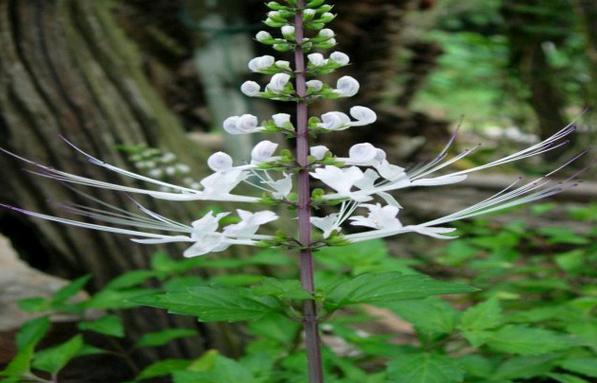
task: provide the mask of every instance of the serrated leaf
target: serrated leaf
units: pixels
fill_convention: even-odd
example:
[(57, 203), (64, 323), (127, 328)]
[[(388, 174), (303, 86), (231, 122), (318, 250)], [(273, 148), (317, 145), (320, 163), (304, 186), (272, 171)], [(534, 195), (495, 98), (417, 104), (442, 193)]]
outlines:
[(335, 283), (323, 289), (324, 302), (326, 309), (333, 310), (350, 305), (364, 303), (389, 303), (402, 300), (420, 299), (435, 295), (466, 293), (477, 290), (465, 285), (439, 281), (423, 275), (406, 275), (396, 272), (381, 272), (362, 274), (353, 278)]
[(205, 286), (181, 291), (168, 292), (164, 294), (149, 295), (135, 299), (138, 304), (159, 308), (167, 309), (170, 313), (195, 316), (201, 321), (207, 322), (214, 321), (229, 321), (229, 322), (259, 319), (267, 314), (281, 311), (278, 301), (270, 297), (258, 297), (251, 294), (250, 289), (236, 288), (214, 287)]
[(518, 379), (524, 379), (534, 377), (542, 376), (552, 370), (558, 357), (557, 355), (550, 354), (546, 355), (525, 357), (515, 357), (508, 359), (498, 367), (492, 376), (495, 380)]
[(78, 326), (80, 330), (87, 331), (91, 331), (102, 334), (115, 337), (124, 337), (124, 327), (121, 320), (118, 316), (112, 315), (108, 315), (92, 321), (86, 321), (80, 322)]
[(559, 363), (559, 366), (569, 371), (576, 373), (593, 378), (597, 378), (597, 357), (593, 358), (570, 358), (563, 361)]
[(158, 274), (154, 271), (146, 270), (136, 270), (134, 271), (128, 272), (117, 277), (112, 280), (106, 285), (105, 289), (116, 290), (126, 289), (138, 286), (142, 284), (149, 279), (156, 276)]
[(209, 351), (201, 357), (188, 366), (188, 371), (180, 371), (174, 373), (174, 383), (217, 383), (257, 383), (254, 377), (248, 369), (243, 366), (238, 362), (220, 355), (215, 351)]
[(492, 374), (494, 370), (495, 366), (489, 359), (479, 355), (472, 354), (459, 357), (457, 360), (458, 363), (465, 372), (467, 376), (470, 376), (478, 378), (489, 378)]
[(466, 310), (463, 314), (460, 321), (459, 328), (468, 331), (486, 330), (498, 327), (503, 321), (501, 308), (498, 299), (492, 298), (487, 301), (476, 305)]
[(252, 290), (256, 295), (263, 296), (272, 296), (281, 299), (285, 299), (306, 300), (311, 298), (310, 294), (302, 288), (300, 281), (296, 280), (282, 280), (274, 278), (264, 278), (258, 286), (253, 287)]
[(456, 362), (445, 356), (437, 354), (427, 353), (419, 353), (417, 354), (409, 354), (401, 355), (395, 360), (389, 363), (388, 368), (388, 382), (397, 383), (459, 383), (464, 381), (464, 372)]
[(198, 335), (197, 331), (192, 329), (170, 329), (162, 331), (144, 334), (136, 343), (135, 348), (150, 347), (156, 347), (164, 345), (176, 339), (191, 337)]
[(54, 306), (60, 305), (64, 303), (69, 299), (78, 293), (83, 289), (90, 279), (92, 275), (86, 275), (75, 280), (71, 282), (54, 293), (52, 297), (51, 304)]
[(152, 364), (142, 370), (136, 378), (136, 380), (142, 380), (149, 379), (162, 376), (169, 375), (177, 371), (185, 370), (189, 366), (191, 362), (190, 360), (182, 359), (166, 359)]
[(418, 332), (423, 332), (427, 334), (447, 334), (452, 332), (456, 323), (458, 312), (446, 302), (436, 297), (431, 297), (423, 300), (413, 300), (394, 302), (383, 306), (396, 313), (403, 319), (413, 324), (416, 328)]
[(576, 345), (568, 336), (544, 329), (536, 328), (520, 325), (510, 325), (504, 327), (493, 333), (492, 337), (487, 340), (487, 345), (494, 350), (502, 352), (523, 355), (538, 355), (569, 348)]
[(36, 353), (33, 363), (33, 368), (53, 374), (57, 374), (61, 370), (74, 358), (75, 358), (83, 347), (84, 343), (81, 335), (77, 335), (61, 345), (40, 351), (41, 352)]
[(96, 294), (87, 301), (84, 306), (87, 308), (104, 309), (109, 309), (114, 310), (132, 308), (139, 306), (133, 300), (146, 295), (153, 295), (159, 290), (153, 289), (145, 289), (137, 288), (139, 289), (119, 290), (108, 290), (104, 289)]

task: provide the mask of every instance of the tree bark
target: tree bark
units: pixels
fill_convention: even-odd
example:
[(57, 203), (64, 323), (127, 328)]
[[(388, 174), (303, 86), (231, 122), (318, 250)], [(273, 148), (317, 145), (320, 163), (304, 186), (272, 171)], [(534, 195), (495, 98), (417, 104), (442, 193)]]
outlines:
[[(177, 120), (150, 86), (142, 71), (139, 53), (115, 23), (108, 1), (55, 0), (0, 0), (0, 146), (25, 157), (36, 160), (62, 170), (97, 179), (130, 185), (135, 183), (91, 165), (58, 138), (62, 134), (89, 153), (118, 166), (131, 167), (116, 149), (118, 144), (146, 144), (175, 152), (181, 161), (190, 164), (199, 164), (203, 153), (191, 146)], [(55, 275), (70, 278), (88, 273), (94, 274), (92, 290), (98, 289), (114, 276), (133, 269), (146, 268), (156, 247), (145, 247), (134, 244), (124, 237), (38, 221), (22, 216), (0, 211), (0, 231), (9, 237), (22, 258), (35, 267)], [(5, 156), (0, 156), (0, 175), (2, 182), (0, 201), (28, 209), (54, 215), (64, 215), (51, 201), (87, 202), (61, 184), (22, 171), (22, 164)], [(127, 315), (128, 330), (132, 336), (173, 326), (192, 327), (198, 324), (191, 318), (173, 317), (161, 312), (143, 311), (142, 315)], [(202, 342), (177, 342), (148, 357), (171, 357), (195, 355), (206, 347), (215, 346), (214, 341), (206, 331)], [(147, 206), (175, 219), (190, 221), (188, 206), (167, 204), (148, 199), (140, 199)], [(85, 190), (97, 198), (120, 207), (131, 207), (124, 195), (96, 189)]]

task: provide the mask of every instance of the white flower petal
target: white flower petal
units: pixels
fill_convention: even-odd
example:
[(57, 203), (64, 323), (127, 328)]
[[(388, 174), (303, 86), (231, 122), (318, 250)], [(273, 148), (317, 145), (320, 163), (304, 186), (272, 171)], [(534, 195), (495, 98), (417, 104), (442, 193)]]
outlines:
[(317, 160), (322, 160), (329, 151), (329, 150), (326, 146), (322, 145), (317, 145), (319, 146), (314, 146), (310, 148), (310, 155), (314, 157)]
[(343, 97), (351, 97), (357, 94), (360, 88), (360, 84), (357, 80), (350, 76), (344, 76), (339, 79), (337, 83), (336, 90), (339, 95)]
[(242, 84), (241, 88), (241, 92), (246, 95), (250, 97), (253, 97), (258, 96), (261, 91), (261, 86), (257, 83), (254, 81), (247, 81)]
[(211, 155), (208, 159), (207, 163), (210, 169), (216, 172), (222, 172), (230, 170), (233, 166), (233, 159), (226, 153), (222, 152), (218, 152)]
[(273, 142), (265, 140), (258, 143), (253, 149), (251, 153), (252, 164), (258, 164), (270, 160), (279, 145)]
[(342, 130), (347, 128), (350, 122), (350, 118), (345, 114), (341, 112), (333, 111), (323, 114), (321, 117), (322, 123), (321, 128), (328, 130)]
[(352, 146), (349, 150), (349, 159), (351, 164), (360, 165), (365, 165), (370, 163), (375, 160), (378, 154), (378, 149), (370, 143), (361, 143)]
[(361, 126), (368, 125), (373, 123), (377, 121), (377, 116), (375, 112), (371, 109), (366, 107), (360, 106), (356, 106), (351, 108), (350, 112), (351, 116), (357, 120), (357, 122), (352, 122), (350, 126)]
[(350, 63), (350, 59), (348, 55), (342, 52), (341, 52), (335, 51), (337, 52), (333, 52), (330, 56), (330, 59), (336, 63), (344, 66), (349, 64)]
[(290, 74), (284, 73), (276, 73), (278, 74), (273, 75), (268, 85), (267, 84), (267, 89), (275, 93), (279, 93), (283, 92), (286, 86), (289, 82), (291, 78)]
[(274, 123), (276, 127), (285, 127), (287, 124), (291, 122), (291, 115), (289, 114), (283, 113), (279, 113), (272, 116)]
[(318, 66), (322, 66), (326, 64), (326, 60), (322, 54), (320, 53), (313, 53), (308, 55), (308, 59), (311, 64), (318, 67)]
[(319, 80), (310, 80), (306, 82), (306, 84), (307, 88), (311, 90), (316, 92), (321, 90), (323, 87), (323, 82)]

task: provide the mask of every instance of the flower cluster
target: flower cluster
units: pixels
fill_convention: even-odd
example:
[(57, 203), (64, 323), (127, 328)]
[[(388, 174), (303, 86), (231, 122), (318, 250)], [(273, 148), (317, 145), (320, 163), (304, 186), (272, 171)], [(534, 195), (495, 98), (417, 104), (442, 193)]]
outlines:
[[(449, 156), (454, 139), (429, 163), (410, 169), (390, 162), (384, 150), (366, 142), (353, 145), (346, 156), (338, 156), (322, 145), (310, 146), (308, 164), (299, 163), (289, 151), (279, 150), (278, 144), (268, 140), (257, 142), (247, 163), (236, 164), (228, 154), (219, 152), (210, 156), (206, 165), (214, 172), (189, 187), (177, 185), (149, 175), (139, 174), (104, 162), (84, 152), (66, 141), (92, 164), (144, 183), (149, 187), (140, 188), (97, 180), (57, 170), (11, 154), (32, 166), (33, 173), (62, 182), (81, 186), (101, 188), (132, 194), (139, 194), (170, 201), (224, 201), (241, 203), (297, 206), (297, 193), (293, 193), (297, 173), (302, 172), (326, 189), (315, 189), (311, 196), (305, 196), (312, 208), (339, 207), (333, 214), (310, 217), (311, 227), (320, 230), (321, 244), (356, 242), (410, 232), (441, 239), (454, 238), (449, 223), (548, 197), (574, 185), (574, 177), (555, 184), (547, 178), (558, 171), (521, 186), (519, 180), (493, 196), (463, 210), (423, 223), (404, 225), (399, 218), (402, 209), (395, 192), (406, 188), (443, 186), (463, 182), (471, 173), (539, 155), (565, 144), (575, 129), (572, 124), (543, 141), (498, 160), (466, 170), (446, 171), (451, 165), (475, 152), (477, 147)], [(295, 63), (269, 55), (254, 58), (247, 65), (252, 72), (270, 76), (264, 85), (251, 81), (244, 82), (240, 89), (246, 96), (299, 103), (305, 106), (320, 99), (348, 98), (357, 94), (361, 85), (351, 76), (342, 76), (332, 86), (317, 76), (329, 74), (350, 64), (349, 55), (339, 51), (324, 53), (336, 46), (335, 33), (326, 26), (335, 17), (323, 0), (314, 0), (307, 3), (305, 8), (298, 10), (295, 1), (289, 0), (287, 6), (274, 1), (267, 4), (271, 10), (264, 24), (279, 29), (278, 38), (265, 31), (257, 33), (256, 40), (281, 52), (300, 50), (302, 59)], [(268, 210), (252, 212), (238, 209), (238, 222), (219, 229), (220, 220), (230, 214), (209, 212), (189, 225), (170, 220), (137, 204), (142, 214), (130, 213), (95, 200), (107, 210), (65, 205), (66, 212), (96, 219), (111, 225), (93, 224), (12, 208), (30, 216), (81, 227), (128, 235), (137, 243), (148, 244), (175, 242), (193, 243), (183, 254), (190, 257), (223, 250), (234, 244), (255, 245), (265, 242), (276, 245), (274, 236), (257, 234), (260, 227), (277, 220), (277, 214)], [(250, 114), (232, 116), (223, 121), (223, 131), (233, 135), (258, 133), (296, 135), (300, 128), (308, 129), (311, 136), (374, 124), (377, 120), (376, 112), (365, 106), (353, 106), (348, 113), (333, 111), (303, 120), (281, 113), (262, 120)], [(296, 17), (302, 17), (302, 23), (311, 36), (303, 36), (303, 28), (299, 32), (293, 23)], [(234, 191), (241, 184), (250, 186), (256, 193), (239, 194)], [(349, 234), (342, 234), (347, 224), (353, 228)]]

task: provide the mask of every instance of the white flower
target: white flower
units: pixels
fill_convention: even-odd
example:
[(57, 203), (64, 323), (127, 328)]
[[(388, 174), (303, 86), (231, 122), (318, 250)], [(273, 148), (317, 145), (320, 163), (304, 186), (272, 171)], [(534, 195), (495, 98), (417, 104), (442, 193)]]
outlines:
[(148, 173), (148, 174), (150, 177), (159, 178), (163, 176), (163, 171), (162, 169), (154, 168), (156, 169), (151, 169)]
[(310, 155), (314, 157), (317, 160), (322, 160), (329, 151), (327, 147), (323, 145), (318, 145), (320, 146), (314, 146), (310, 148)]
[(377, 121), (377, 116), (375, 112), (371, 109), (366, 107), (360, 106), (355, 106), (350, 109), (350, 115), (358, 121), (356, 122), (352, 122), (350, 126), (363, 126), (368, 125), (373, 123)]
[(327, 61), (321, 53), (314, 53), (308, 55), (308, 59), (311, 64), (317, 67), (325, 65)]
[(279, 113), (272, 116), (275, 126), (280, 128), (284, 127), (291, 122), (291, 115), (289, 114), (283, 113)]
[(248, 66), (251, 71), (255, 72), (259, 72), (269, 68), (274, 65), (275, 61), (274, 57), (269, 55), (265, 55), (265, 56), (256, 57), (249, 61), (249, 62)]
[(260, 42), (265, 42), (273, 39), (272, 35), (268, 32), (266, 31), (261, 31), (256, 34), (256, 40)]
[(291, 70), (290, 63), (291, 62), (283, 60), (279, 60), (275, 62), (275, 64), (278, 68), (286, 70)]
[(378, 155), (378, 149), (370, 143), (361, 143), (352, 146), (349, 150), (349, 159), (351, 164), (360, 165), (366, 165), (371, 163), (375, 160)]
[(247, 81), (242, 84), (241, 88), (241, 92), (246, 95), (250, 97), (253, 97), (258, 96), (261, 90), (261, 86), (257, 83), (254, 81)]
[(286, 38), (294, 36), (295, 32), (295, 27), (290, 25), (286, 25), (281, 28), (282, 35), (283, 34)]
[(271, 159), (278, 146), (278, 144), (272, 142), (267, 140), (265, 140), (258, 143), (253, 149), (251, 153), (252, 164), (258, 164), (267, 161)]
[(284, 178), (279, 180), (273, 181), (267, 183), (274, 191), (271, 196), (276, 199), (283, 199), (287, 197), (291, 193), (292, 189), (292, 176), (284, 173)]
[(357, 80), (350, 76), (344, 76), (339, 79), (337, 83), (337, 87), (336, 92), (342, 97), (351, 97), (357, 94), (360, 88), (360, 84)]
[(238, 169), (231, 168), (230, 170), (222, 172), (217, 172), (204, 178), (200, 182), (203, 187), (202, 195), (205, 198), (212, 196), (222, 196), (230, 193), (237, 186), (248, 177), (248, 172)]
[(319, 229), (323, 232), (323, 238), (327, 238), (335, 231), (340, 231), (340, 228), (338, 227), (339, 213), (334, 213), (324, 217), (311, 217), (311, 224)]
[(218, 152), (211, 155), (208, 159), (207, 163), (210, 169), (216, 172), (224, 172), (232, 169), (233, 165), (233, 161), (231, 157), (227, 154), (223, 152)]
[(333, 166), (328, 165), (323, 168), (317, 168), (314, 172), (310, 173), (312, 177), (321, 180), (322, 182), (342, 195), (348, 195), (356, 182), (363, 178), (363, 172), (357, 167), (351, 167), (343, 169)]
[(291, 77), (289, 74), (285, 73), (276, 73), (278, 74), (273, 75), (268, 85), (267, 84), (267, 89), (275, 93), (279, 93), (283, 92), (286, 86), (289, 82)]
[(322, 124), (320, 124), (320, 127), (327, 130), (342, 130), (348, 128), (348, 124), (350, 123), (350, 118), (345, 114), (341, 112), (334, 111), (332, 112), (328, 112), (321, 116)]
[[(375, 168), (379, 173), (382, 177), (388, 180), (393, 181), (407, 182), (406, 186), (410, 184), (410, 180), (405, 171), (405, 169), (399, 166), (391, 164), (386, 160), (382, 160), (380, 164), (374, 165)], [(399, 184), (402, 185), (402, 183)]]
[(230, 117), (223, 122), (223, 126), (224, 130), (230, 134), (236, 135), (241, 134), (248, 134), (257, 132), (263, 129), (258, 126), (258, 120), (256, 116), (249, 114), (245, 114), (241, 116), (234, 116)]
[(318, 35), (323, 38), (331, 38), (335, 37), (335, 35), (334, 31), (328, 28), (327, 28), (320, 30), (320, 31)]
[(316, 92), (321, 90), (323, 87), (323, 82), (319, 80), (310, 80), (306, 82), (306, 84), (307, 88), (311, 90)]
[(390, 228), (395, 229), (403, 227), (397, 216), (400, 210), (397, 206), (387, 205), (382, 207), (378, 202), (377, 204), (364, 204), (359, 206), (369, 209), (369, 213), (367, 217), (361, 216), (355, 216), (350, 218), (352, 226), (363, 226), (375, 229), (388, 229)]
[(260, 226), (278, 219), (278, 215), (271, 211), (262, 211), (254, 213), (239, 209), (237, 211), (240, 218), (241, 218), (241, 222), (224, 227), (223, 232), (224, 236), (231, 236), (239, 238), (252, 236), (256, 233)]
[(330, 59), (336, 63), (343, 66), (347, 65), (350, 63), (350, 59), (348, 55), (342, 52), (336, 51), (337, 52), (333, 52), (330, 56)]
[(372, 169), (369, 169), (365, 170), (364, 175), (359, 181), (355, 182), (355, 186), (361, 190), (367, 191), (373, 189), (376, 181), (380, 178), (377, 172)]
[(303, 13), (306, 16), (311, 17), (315, 16), (316, 12), (316, 10), (314, 9), (308, 8), (304, 10)]

